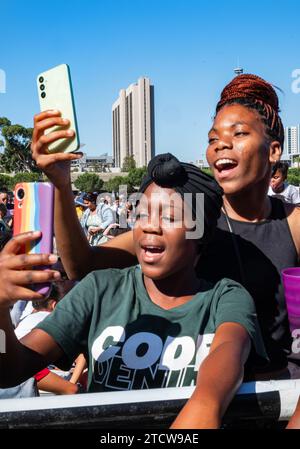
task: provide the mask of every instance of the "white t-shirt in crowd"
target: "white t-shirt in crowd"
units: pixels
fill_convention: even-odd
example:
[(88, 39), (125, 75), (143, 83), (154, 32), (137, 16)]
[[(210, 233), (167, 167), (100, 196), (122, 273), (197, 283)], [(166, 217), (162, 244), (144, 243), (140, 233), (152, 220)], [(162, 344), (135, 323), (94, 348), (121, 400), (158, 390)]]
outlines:
[(51, 312), (47, 311), (40, 311), (29, 314), (25, 318), (21, 320), (17, 327), (16, 326), (15, 333), (16, 335), (19, 340), (27, 334), (38, 324), (48, 316)]
[(300, 195), (299, 188), (293, 185), (290, 185), (286, 183), (284, 183), (284, 189), (281, 193), (277, 193), (273, 191), (271, 186), (270, 186), (268, 191), (268, 195), (271, 196), (281, 199), (285, 202), (293, 204), (300, 204)]
[(20, 320), (22, 320), (33, 312), (33, 306), (31, 301), (29, 301), (26, 305), (24, 309), (20, 318)]

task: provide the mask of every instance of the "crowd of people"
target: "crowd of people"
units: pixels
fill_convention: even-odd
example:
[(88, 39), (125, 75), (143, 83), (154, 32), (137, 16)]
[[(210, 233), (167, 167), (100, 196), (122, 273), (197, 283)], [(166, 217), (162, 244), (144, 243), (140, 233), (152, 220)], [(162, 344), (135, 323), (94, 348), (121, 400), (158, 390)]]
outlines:
[[(0, 326), (7, 334), (7, 353), (1, 356), (0, 385), (4, 389), (21, 384), (52, 364), (67, 370), (82, 353), (87, 363), (87, 392), (176, 387), (195, 385), (194, 392), (173, 423), (172, 428), (219, 428), (226, 410), (243, 380), (300, 378), (300, 358), (293, 351), (281, 275), (282, 269), (299, 265), (300, 243), (300, 209), (284, 194), (285, 199), (276, 196), (287, 190), (273, 181), (282, 172), (280, 162), (284, 139), (284, 130), (279, 113), (278, 97), (272, 85), (256, 75), (238, 75), (223, 89), (208, 136), (207, 156), (214, 178), (168, 153), (154, 157), (149, 163), (147, 173), (140, 187), (141, 196), (134, 209), (135, 223), (132, 230), (133, 204), (126, 208), (126, 232), (110, 240), (109, 235), (120, 219), (124, 206), (120, 200), (98, 199), (92, 192), (81, 196), (80, 207), (84, 208), (78, 221), (70, 179), (70, 160), (81, 158), (80, 154), (47, 153), (48, 145), (60, 138), (70, 138), (70, 132), (45, 133), (49, 128), (63, 124), (59, 111), (44, 111), (35, 117), (32, 144), (33, 159), (55, 186), (55, 234), (58, 251), (68, 278), (77, 284), (56, 306), (53, 312), (19, 340), (16, 336), (10, 317), (10, 308), (18, 301), (43, 300), (40, 294), (30, 289), (32, 283), (57, 281), (61, 276), (59, 270), (33, 270), (32, 266), (50, 266), (57, 261), (54, 255), (18, 255), (23, 244), (41, 237), (39, 231), (16, 236), (6, 244), (0, 255), (0, 281), (3, 286), (0, 296)], [(193, 231), (199, 221), (204, 233), (198, 238), (187, 238), (188, 231)], [(288, 427), (299, 427), (300, 403)], [(178, 212), (183, 216), (188, 209), (190, 219), (178, 222)], [(204, 197), (204, 209), (199, 201), (199, 193)], [(275, 195), (267, 195), (270, 187)]]
[(110, 239), (133, 228), (134, 220), (134, 207), (131, 201), (125, 201), (122, 196), (114, 200), (112, 199), (112, 195), (102, 195), (96, 192), (88, 193), (80, 193), (75, 198), (75, 203), (78, 217), (88, 240), (91, 246), (96, 246), (106, 242)]
[(4, 187), (0, 188), (0, 250), (4, 246), (7, 241), (12, 237), (13, 229), (13, 203), (9, 197), (9, 193), (8, 189), (4, 186)]

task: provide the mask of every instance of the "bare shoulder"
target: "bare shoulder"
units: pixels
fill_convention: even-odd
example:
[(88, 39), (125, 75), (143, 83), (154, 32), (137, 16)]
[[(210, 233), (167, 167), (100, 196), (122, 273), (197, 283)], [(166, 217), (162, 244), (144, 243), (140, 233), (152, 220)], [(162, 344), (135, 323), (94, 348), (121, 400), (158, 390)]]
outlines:
[(291, 232), (293, 239), (299, 255), (300, 255), (300, 206), (296, 205), (289, 204), (285, 204), (285, 208), (287, 219)]

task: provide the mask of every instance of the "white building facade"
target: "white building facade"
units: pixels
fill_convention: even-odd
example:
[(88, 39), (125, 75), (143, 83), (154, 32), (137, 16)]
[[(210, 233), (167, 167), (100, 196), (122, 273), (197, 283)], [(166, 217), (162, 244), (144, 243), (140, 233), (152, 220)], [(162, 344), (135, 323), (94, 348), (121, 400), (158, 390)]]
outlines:
[(146, 166), (155, 154), (154, 108), (154, 88), (150, 83), (149, 78), (141, 77), (136, 84), (132, 84), (126, 89), (122, 89), (117, 100), (112, 107), (113, 156), (115, 167), (122, 167), (126, 156), (133, 156), (136, 163), (136, 167), (141, 167)]
[(286, 127), (285, 130), (285, 134), (284, 149), (282, 157), (282, 159), (286, 160), (290, 160), (293, 165), (293, 157), (295, 156), (299, 156), (300, 154), (300, 125), (295, 125), (297, 126)]

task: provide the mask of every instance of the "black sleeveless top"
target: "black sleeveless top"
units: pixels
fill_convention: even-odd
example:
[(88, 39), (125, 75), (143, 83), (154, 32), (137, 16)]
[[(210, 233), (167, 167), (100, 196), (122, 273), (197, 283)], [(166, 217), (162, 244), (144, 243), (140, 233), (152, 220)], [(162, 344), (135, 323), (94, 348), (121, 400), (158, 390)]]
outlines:
[(215, 235), (213, 240), (202, 254), (197, 267), (198, 276), (210, 281), (215, 282), (224, 277), (228, 277), (241, 283), (249, 292), (253, 298), (256, 306), (258, 318), (265, 344), (271, 362), (266, 371), (280, 369), (286, 366), (292, 343), (289, 328), (283, 288), (280, 274), (282, 269), (298, 265), (298, 256), (287, 221), (284, 206), (281, 200), (271, 197), (272, 210), (268, 219), (257, 223), (241, 222), (233, 219), (229, 219), (235, 237), (242, 266), (241, 270), (234, 244), (224, 213), (220, 217)]

